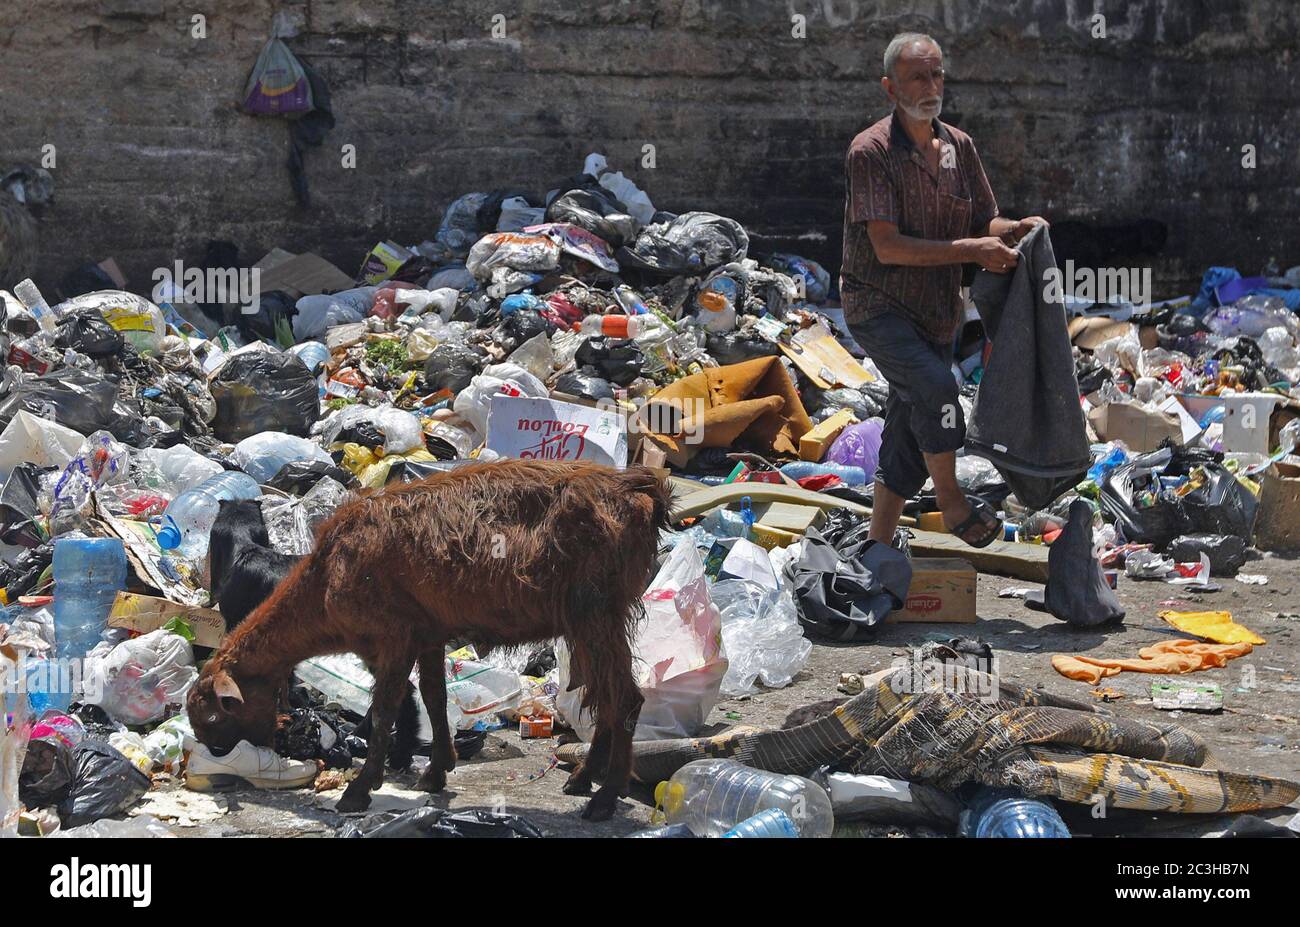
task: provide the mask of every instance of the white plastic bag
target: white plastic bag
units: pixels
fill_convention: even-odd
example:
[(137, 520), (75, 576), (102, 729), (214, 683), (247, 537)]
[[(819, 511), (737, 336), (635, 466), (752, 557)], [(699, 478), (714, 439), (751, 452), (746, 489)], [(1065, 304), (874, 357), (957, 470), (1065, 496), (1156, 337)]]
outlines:
[(160, 489), (175, 497), (223, 471), (222, 465), (205, 457), (183, 443), (166, 449), (150, 448), (132, 451), (133, 461), (147, 473), (144, 484), (153, 489)]
[(494, 268), (503, 267), (516, 271), (532, 273), (548, 271), (557, 268), (561, 250), (559, 244), (546, 235), (508, 232), (498, 232), (485, 235), (472, 247), (466, 261), (466, 268), (479, 280), (491, 279)]
[(317, 461), (332, 464), (333, 460), (325, 450), (313, 441), (281, 432), (262, 432), (244, 439), (237, 444), (230, 457), (233, 463), (260, 483), (265, 483), (272, 479), (285, 464), (297, 461)]
[(401, 454), (424, 446), (423, 430), (419, 419), (413, 414), (390, 405), (377, 408), (353, 405), (334, 413), (322, 423), (321, 436), (326, 447), (333, 444), (344, 429), (366, 422), (372, 423), (385, 439), (383, 449), (385, 454)]
[(507, 363), (487, 366), (481, 374), (472, 378), (470, 385), (458, 394), (453, 404), (453, 411), (471, 423), (480, 434), (487, 434), (491, 404), (491, 398), (499, 393), (540, 398), (548, 396), (550, 390), (535, 376), (516, 364)]
[(73, 460), (85, 440), (81, 434), (52, 420), (39, 417), (25, 410), (17, 412), (0, 435), (0, 481), (6, 480), (14, 468), (26, 463), (34, 464), (40, 467), (64, 467)]
[(774, 590), (752, 581), (741, 579), (728, 579), (715, 582), (709, 593), (722, 615), (722, 634), (729, 665), (720, 691), (728, 697), (757, 692), (756, 681), (769, 688), (781, 688), (789, 684), (806, 663), (812, 651), (812, 644), (804, 635), (798, 620), (795, 602), (789, 590)]
[(363, 321), (374, 302), (374, 296), (378, 286), (364, 286), (328, 295), (311, 295), (300, 298), (295, 305), (298, 312), (292, 320), (293, 333), (296, 340), (300, 342), (319, 337), (331, 327)]
[(505, 199), (502, 203), (501, 211), (497, 226), (497, 231), (512, 232), (517, 232), (528, 226), (539, 224), (545, 221), (545, 208), (532, 208), (525, 197), (512, 197)]
[[(644, 700), (633, 739), (649, 740), (691, 737), (699, 731), (716, 701), (729, 666), (722, 638), (722, 617), (710, 598), (703, 561), (692, 543), (678, 544), (643, 597), (647, 618), (638, 626), (633, 644), (634, 672)], [(555, 645), (560, 674), (557, 710), (584, 740), (590, 741), (594, 729), (589, 712), (581, 711), (582, 687), (569, 691), (569, 652), (563, 641)]]
[(113, 719), (128, 725), (147, 724), (164, 716), (168, 706), (183, 706), (186, 695), (198, 676), (189, 642), (179, 635), (163, 628), (110, 647), (105, 642), (96, 646), (86, 657), (85, 702), (101, 706)]

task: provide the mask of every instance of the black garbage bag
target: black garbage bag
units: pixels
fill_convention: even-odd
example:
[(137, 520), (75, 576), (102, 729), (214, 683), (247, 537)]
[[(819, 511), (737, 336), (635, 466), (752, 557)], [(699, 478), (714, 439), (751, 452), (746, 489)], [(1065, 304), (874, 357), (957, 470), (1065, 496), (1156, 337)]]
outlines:
[(449, 341), (437, 345), (426, 360), (424, 371), (426, 386), (431, 392), (447, 388), (457, 395), (468, 386), (473, 377), (482, 372), (488, 358), (486, 353), (477, 348)]
[(43, 572), (52, 565), (53, 553), (53, 542), (49, 541), (39, 546), (25, 550), (11, 560), (0, 561), (0, 587), (4, 590), (6, 600), (12, 602), (32, 591), (36, 586)]
[(344, 427), (339, 430), (332, 443), (354, 443), (370, 448), (383, 447), (387, 440), (384, 434), (373, 421), (366, 421), (362, 420)]
[(720, 365), (725, 366), (737, 364), (759, 357), (778, 355), (780, 351), (776, 345), (760, 337), (753, 330), (737, 330), (720, 334), (707, 334), (706, 339), (706, 350)]
[(598, 336), (589, 339), (579, 346), (575, 354), (575, 363), (578, 368), (591, 368), (597, 375), (619, 386), (627, 386), (640, 376), (644, 363), (644, 356), (636, 342), (630, 339), (616, 339)]
[(800, 621), (808, 635), (842, 641), (858, 639), (905, 602), (912, 575), (911, 563), (902, 551), (857, 535), (842, 547), (833, 546), (816, 528), (808, 528), (799, 558), (786, 565), (785, 574), (794, 591)]
[(1247, 544), (1242, 538), (1235, 535), (1209, 534), (1195, 534), (1178, 537), (1169, 546), (1167, 554), (1178, 563), (1199, 562), (1201, 553), (1206, 554), (1210, 562), (1211, 576), (1234, 576), (1247, 561)]
[(565, 373), (558, 378), (555, 387), (557, 391), (594, 401), (614, 398), (613, 387), (609, 381), (597, 375), (594, 369), (586, 368), (582, 370)]
[(542, 316), (540, 312), (530, 309), (522, 309), (507, 316), (501, 326), (501, 331), (504, 336), (514, 342), (516, 348), (539, 334), (549, 335), (555, 331), (555, 325)]
[(6, 428), (16, 413), (24, 410), (43, 418), (53, 417), (56, 422), (87, 436), (98, 430), (109, 429), (115, 417), (114, 407), (118, 396), (118, 387), (115, 381), (103, 375), (79, 369), (64, 369), (38, 377), (22, 380), (0, 402), (0, 430)]
[[(1161, 487), (1159, 477), (1172, 459), (1171, 450), (1165, 449), (1137, 456), (1124, 465), (1113, 470), (1103, 479), (1100, 495), (1101, 508), (1114, 518), (1116, 527), (1126, 541), (1137, 543), (1150, 543), (1160, 550), (1177, 537), (1190, 531), (1191, 527), (1181, 499), (1172, 491)], [(1149, 493), (1153, 501), (1148, 505), (1138, 506), (1138, 499)]]
[[(1125, 539), (1140, 543), (1151, 543), (1161, 550), (1180, 535), (1191, 534), (1233, 535), (1250, 544), (1259, 502), (1224, 465), (1222, 453), (1194, 447), (1168, 446), (1136, 458), (1110, 473), (1101, 486), (1101, 504), (1113, 516)], [(1172, 491), (1159, 488), (1158, 476), (1189, 476), (1199, 467), (1204, 475), (1202, 485), (1180, 497)], [(1139, 507), (1133, 502), (1147, 491), (1155, 494), (1155, 504)]]
[(1248, 545), (1251, 541), (1258, 508), (1258, 499), (1236, 479), (1235, 475), (1220, 463), (1203, 463), (1207, 476), (1205, 483), (1181, 498), (1192, 532), (1234, 535)]
[(150, 779), (125, 756), (105, 741), (87, 738), (73, 749), (75, 775), (66, 796), (58, 805), (58, 811), (64, 828), (72, 828), (120, 813), (138, 801), (150, 788)]
[(297, 343), (292, 328), (292, 320), (297, 315), (296, 298), (284, 291), (277, 290), (261, 294), (258, 300), (258, 312), (252, 315), (241, 313), (236, 320), (236, 326), (247, 341), (266, 340), (286, 349)]
[(1067, 524), (1049, 550), (1048, 577), (1043, 593), (1031, 592), (1025, 601), (1040, 601), (1049, 613), (1075, 627), (1094, 627), (1123, 620), (1125, 613), (1116, 594), (1107, 583), (1101, 565), (1093, 555), (1092, 523), (1094, 515), (1092, 507), (1085, 500), (1077, 499), (1071, 504)]
[(108, 323), (97, 308), (85, 307), (73, 311), (60, 320), (54, 344), (61, 349), (71, 349), (93, 358), (113, 357), (121, 351), (124, 343), (124, 337)]
[(284, 465), (267, 484), (272, 488), (298, 496), (306, 495), (321, 479), (328, 477), (349, 488), (356, 488), (360, 484), (352, 473), (340, 467), (318, 460), (309, 461), (292, 461)]
[(474, 809), (454, 812), (432, 807), (423, 807), (400, 812), (391, 811), (372, 814), (358, 821), (349, 821), (338, 831), (341, 838), (403, 838), (418, 837), (441, 838), (469, 837), (484, 838), (536, 838), (544, 836), (537, 827), (522, 817)]
[(750, 239), (745, 229), (735, 220), (707, 212), (688, 212), (661, 224), (653, 224), (644, 228), (632, 246), (619, 248), (616, 257), (621, 267), (670, 276), (700, 275), (719, 266), (745, 259)]
[(37, 547), (46, 541), (45, 537), (34, 521), (41, 513), (37, 500), (40, 490), (40, 477), (43, 469), (31, 464), (23, 464), (14, 468), (0, 491), (0, 540), (7, 544), (30, 548)]
[(76, 775), (76, 765), (72, 748), (56, 737), (43, 737), (29, 742), (23, 761), (19, 779), (19, 799), (27, 808), (34, 809), (56, 806), (66, 799)]
[(1109, 368), (1102, 364), (1093, 360), (1080, 358), (1076, 364), (1076, 378), (1081, 393), (1086, 395), (1094, 392), (1113, 379), (1113, 373)]
[(590, 186), (570, 190), (556, 197), (547, 208), (545, 218), (548, 223), (568, 223), (581, 227), (609, 243), (612, 248), (617, 249), (636, 240), (639, 224), (627, 211), (626, 206), (607, 190), (592, 182)]
[(319, 417), (318, 385), (303, 361), (295, 355), (287, 352), (250, 351), (232, 356), (217, 372), (209, 387), (218, 408), (213, 424), (213, 431), (220, 441), (232, 443), (265, 431), (282, 432), (305, 438)]
[(350, 768), (352, 764), (352, 755), (345, 741), (345, 736), (329, 713), (308, 707), (296, 707), (278, 716), (275, 736), (277, 753), (288, 758), (303, 760), (322, 760), (327, 768)]

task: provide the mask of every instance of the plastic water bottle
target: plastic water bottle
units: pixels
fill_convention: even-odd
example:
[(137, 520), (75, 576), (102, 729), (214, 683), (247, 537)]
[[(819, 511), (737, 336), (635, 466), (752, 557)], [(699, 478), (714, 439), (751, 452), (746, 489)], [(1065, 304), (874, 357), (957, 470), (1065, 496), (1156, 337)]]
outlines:
[[(100, 640), (117, 593), (126, 587), (127, 563), (123, 542), (118, 539), (70, 539), (56, 539), (53, 554), (55, 649), (60, 665), (53, 675), (59, 682), (75, 682), (71, 661), (79, 661)], [(69, 707), (72, 691), (59, 684), (53, 684), (47, 705), (64, 711)]]
[(858, 486), (866, 483), (866, 474), (863, 468), (833, 463), (820, 463), (805, 461), (797, 461), (783, 465), (780, 469), (782, 473), (791, 478), (797, 480), (818, 475), (831, 474), (838, 476), (847, 486)]
[(627, 835), (627, 838), (648, 839), (669, 839), (692, 838), (696, 836), (689, 828), (681, 824), (673, 824), (647, 828)]
[(1055, 809), (1048, 803), (1027, 796), (1017, 789), (982, 787), (961, 817), (961, 835), (979, 838), (1070, 838), (1070, 832)]
[(58, 328), (54, 313), (48, 306), (39, 290), (29, 277), (18, 283), (14, 288), (13, 293), (23, 304), (33, 316), (42, 330), (49, 334), (54, 334)]
[(774, 808), (783, 811), (795, 825), (800, 837), (829, 837), (835, 824), (830, 799), (822, 787), (804, 777), (778, 774), (756, 769), (728, 760), (700, 760), (686, 764), (666, 782), (660, 783), (656, 790), (656, 801), (662, 805), (670, 824), (684, 824), (695, 834), (706, 837), (721, 836), (760, 812)]
[(794, 823), (785, 812), (778, 808), (770, 808), (742, 822), (724, 834), (722, 838), (798, 838), (800, 834)]
[(613, 314), (609, 315), (593, 315), (586, 316), (580, 326), (581, 333), (591, 336), (603, 335), (614, 338), (635, 338), (642, 333), (644, 319), (649, 317)]
[(175, 498), (162, 516), (164, 526), (157, 531), (158, 544), (166, 551), (177, 551), (184, 559), (196, 559), (205, 555), (209, 541), (209, 533), (218, 513), (220, 500), (256, 499), (262, 494), (256, 480), (244, 472), (226, 471), (211, 477)]

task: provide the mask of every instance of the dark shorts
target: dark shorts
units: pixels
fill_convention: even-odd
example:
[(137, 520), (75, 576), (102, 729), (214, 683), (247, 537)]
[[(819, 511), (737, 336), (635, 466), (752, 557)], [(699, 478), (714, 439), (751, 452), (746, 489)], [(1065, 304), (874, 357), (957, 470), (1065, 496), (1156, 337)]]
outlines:
[(926, 339), (911, 322), (895, 314), (883, 313), (850, 323), (851, 334), (887, 380), (890, 390), (886, 407), (877, 480), (897, 495), (907, 499), (916, 494), (930, 477), (922, 454), (956, 451), (962, 447), (965, 437), (965, 422), (959, 399), (958, 386), (951, 369), (952, 346)]

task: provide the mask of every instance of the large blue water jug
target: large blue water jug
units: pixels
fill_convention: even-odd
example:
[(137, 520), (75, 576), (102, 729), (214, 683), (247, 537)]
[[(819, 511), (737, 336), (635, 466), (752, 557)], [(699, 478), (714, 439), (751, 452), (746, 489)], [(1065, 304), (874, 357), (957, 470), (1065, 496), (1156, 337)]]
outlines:
[(81, 679), (82, 658), (101, 638), (117, 593), (126, 587), (127, 563), (123, 542), (117, 538), (70, 539), (56, 539), (53, 554), (55, 650), (59, 665), (55, 678), (59, 681), (50, 693), (49, 706), (65, 711), (71, 701), (72, 687), (63, 684)]

